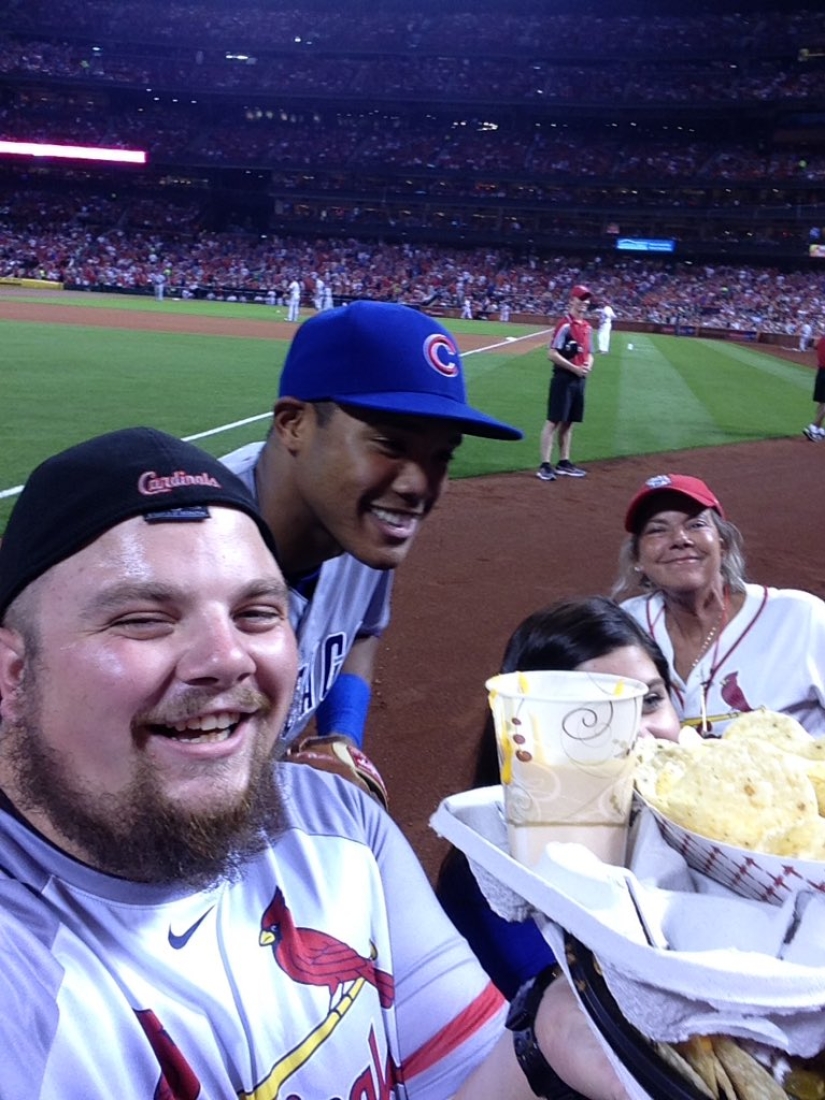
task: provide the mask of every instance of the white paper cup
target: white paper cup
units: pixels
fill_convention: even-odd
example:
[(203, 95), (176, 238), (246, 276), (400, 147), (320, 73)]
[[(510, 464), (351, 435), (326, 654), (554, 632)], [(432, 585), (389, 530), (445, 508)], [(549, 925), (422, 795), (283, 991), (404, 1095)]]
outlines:
[(624, 864), (633, 784), (633, 748), (638, 735), (643, 699), (649, 688), (643, 682), (607, 674), (572, 671), (512, 672), (495, 676), (485, 683), (495, 724), (505, 812), (511, 855), (528, 866), (536, 865), (549, 841), (577, 842), (586, 846), (608, 864)]

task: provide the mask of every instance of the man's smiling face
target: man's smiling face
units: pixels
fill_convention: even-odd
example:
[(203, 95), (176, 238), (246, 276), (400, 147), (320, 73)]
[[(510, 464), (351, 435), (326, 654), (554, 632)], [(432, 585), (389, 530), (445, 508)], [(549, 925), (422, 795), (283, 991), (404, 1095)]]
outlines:
[(183, 870), (192, 880), (212, 875), (255, 819), (253, 831), (278, 808), (259, 809), (277, 795), (271, 777), (271, 755), (292, 697), (296, 671), (295, 640), (288, 621), (287, 592), (280, 572), (251, 518), (231, 508), (213, 507), (209, 519), (191, 523), (148, 523), (141, 517), (121, 523), (38, 579), (19, 598), (0, 634), (0, 677), (4, 738), (0, 747), (0, 781), (6, 793), (35, 827), (66, 851), (102, 869), (150, 880), (173, 878)]

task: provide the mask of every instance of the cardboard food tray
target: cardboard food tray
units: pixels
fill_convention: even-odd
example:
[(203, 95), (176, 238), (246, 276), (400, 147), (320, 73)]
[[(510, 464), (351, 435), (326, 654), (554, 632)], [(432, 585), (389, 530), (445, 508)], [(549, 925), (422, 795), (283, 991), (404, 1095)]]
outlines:
[[(532, 914), (541, 928), (551, 923), (568, 930), (607, 967), (614, 966), (633, 980), (666, 989), (673, 995), (695, 1000), (700, 990), (704, 1001), (718, 1009), (746, 1003), (749, 1011), (798, 1012), (825, 1005), (825, 966), (802, 965), (759, 950), (744, 950), (717, 945), (704, 950), (700, 941), (689, 952), (651, 945), (626, 885), (624, 868), (609, 868), (579, 845), (550, 844), (536, 869), (527, 868), (509, 856), (499, 786), (463, 792), (444, 799), (431, 819), (432, 828), (467, 856), (486, 896), (496, 910), (513, 920)], [(748, 921), (762, 903), (742, 898), (723, 899), (715, 896), (704, 900), (725, 907), (735, 927), (741, 906), (741, 920)], [(678, 906), (681, 898), (665, 890), (667, 904)], [(645, 883), (645, 890), (656, 903), (656, 887)]]

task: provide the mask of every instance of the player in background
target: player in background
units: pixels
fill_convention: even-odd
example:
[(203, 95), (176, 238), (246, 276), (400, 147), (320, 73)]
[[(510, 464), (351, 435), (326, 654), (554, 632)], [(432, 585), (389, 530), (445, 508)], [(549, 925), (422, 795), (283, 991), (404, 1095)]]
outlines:
[(609, 303), (605, 303), (599, 310), (599, 322), (597, 334), (597, 343), (599, 354), (605, 354), (609, 353), (612, 327), (613, 322), (616, 317), (615, 311)]
[[(481, 413), (467, 404), (461, 359), (453, 336), (429, 316), (408, 306), (360, 301), (312, 316), (295, 334), (284, 365), (271, 426), (265, 442), (246, 445), (223, 459), (255, 495), (274, 536), (279, 562), (291, 589), (291, 618), (298, 637), (300, 660), (295, 705), (287, 723), (285, 740), (295, 743), (313, 717), (320, 739), (336, 736), (336, 753), (361, 747), (369, 703), (374, 661), (380, 638), (389, 621), (393, 570), (404, 561), (420, 526), (441, 496), (453, 456), (465, 433), (495, 439), (519, 439), (522, 433)], [(327, 750), (315, 740), (303, 749)]]
[(814, 419), (803, 431), (804, 435), (813, 442), (825, 440), (825, 429), (822, 424), (825, 419), (825, 332), (820, 337), (816, 345), (817, 355), (817, 371), (814, 384), (813, 399), (817, 404)]
[(316, 274), (314, 279), (313, 304), (316, 311), (320, 312), (323, 308), (323, 304), (325, 285), (324, 280), (320, 274)]
[(287, 294), (287, 321), (296, 323), (299, 319), (301, 292), (301, 287), (297, 277), (293, 277), (288, 285)]
[[(557, 475), (573, 477), (585, 477), (586, 471), (572, 463), (570, 459), (573, 425), (583, 420), (585, 381), (592, 368), (593, 358), (591, 347), (592, 334), (591, 325), (584, 317), (593, 295), (588, 287), (580, 284), (572, 287), (566, 315), (557, 323), (548, 351), (548, 357), (553, 367), (548, 396), (547, 419), (542, 430), (540, 446), (541, 463), (536, 476), (543, 481), (554, 481)], [(554, 471), (552, 463), (552, 452), (558, 434), (559, 459)]]
[(154, 285), (154, 296), (156, 301), (163, 301), (164, 299), (166, 281), (166, 277), (163, 271), (159, 271), (150, 277)]

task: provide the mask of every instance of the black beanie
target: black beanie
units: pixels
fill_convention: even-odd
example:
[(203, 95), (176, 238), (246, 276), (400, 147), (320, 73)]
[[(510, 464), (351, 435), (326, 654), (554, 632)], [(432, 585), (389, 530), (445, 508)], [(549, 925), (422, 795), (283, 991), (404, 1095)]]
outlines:
[(208, 518), (210, 504), (238, 509), (253, 518), (270, 550), (275, 553), (273, 538), (250, 493), (239, 479), (217, 459), (192, 444), (155, 429), (138, 427), (108, 433), (78, 444), (44, 461), (31, 473), (12, 512), (0, 545), (0, 622), (12, 600), (37, 577), (86, 546), (109, 529), (130, 518), (142, 515), (150, 522), (196, 521)]

